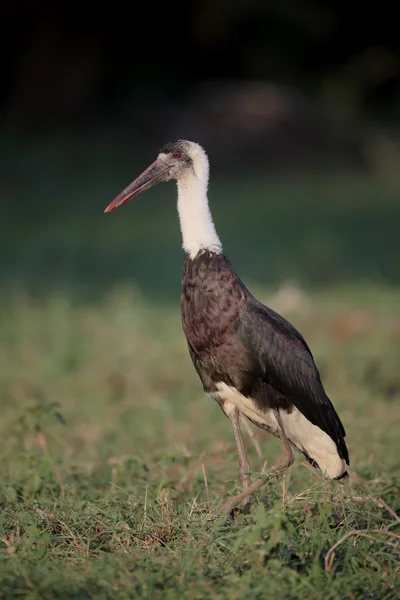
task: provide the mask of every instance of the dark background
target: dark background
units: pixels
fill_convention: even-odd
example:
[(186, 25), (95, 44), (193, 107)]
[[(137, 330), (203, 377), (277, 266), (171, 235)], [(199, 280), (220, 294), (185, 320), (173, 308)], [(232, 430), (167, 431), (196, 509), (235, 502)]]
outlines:
[(135, 3), (101, 2), (93, 3), (35, 1), (1, 3), (0, 13), (2, 70), (1, 127), (2, 178), (0, 183), (3, 208), (0, 248), (0, 282), (4, 289), (23, 287), (38, 293), (64, 285), (86, 294), (96, 293), (119, 281), (131, 281), (150, 294), (178, 294), (181, 258), (178, 224), (171, 189), (164, 186), (110, 216), (101, 213), (110, 200), (152, 160), (164, 142), (178, 137), (196, 140), (206, 147), (212, 163), (211, 207), (226, 250), (243, 276), (268, 285), (291, 279), (313, 286), (364, 278), (398, 284), (400, 263), (397, 240), (400, 221), (399, 185), (400, 55), (398, 24), (392, 3), (364, 4), (337, 1), (275, 0), (262, 2), (209, 0), (181, 3)]

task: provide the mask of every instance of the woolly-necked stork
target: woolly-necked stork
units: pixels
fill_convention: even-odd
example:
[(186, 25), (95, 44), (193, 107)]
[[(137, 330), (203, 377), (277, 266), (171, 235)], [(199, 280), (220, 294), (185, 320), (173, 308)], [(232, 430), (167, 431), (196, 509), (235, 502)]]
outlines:
[(196, 143), (180, 140), (164, 145), (155, 162), (112, 201), (105, 212), (110, 212), (129, 201), (157, 183), (176, 179), (178, 191), (177, 205), (186, 256), (183, 272), (181, 299), (182, 323), (192, 361), (207, 393), (215, 399), (232, 423), (239, 460), (239, 468), (243, 492), (224, 506), (228, 512), (243, 499), (248, 510), (250, 495), (266, 481), (267, 477), (250, 485), (249, 473), (250, 469), (239, 425), (239, 410), (254, 424), (281, 439), (283, 450), (282, 456), (275, 468), (279, 472), (286, 470), (294, 461), (293, 448), (302, 453), (311, 464), (332, 479), (345, 478), (349, 456), (345, 441), (345, 430), (331, 402), (326, 394), (311, 352), (302, 335), (284, 318), (257, 300), (247, 289), (224, 254), (210, 213), (207, 193), (209, 174), (209, 163), (205, 150)]

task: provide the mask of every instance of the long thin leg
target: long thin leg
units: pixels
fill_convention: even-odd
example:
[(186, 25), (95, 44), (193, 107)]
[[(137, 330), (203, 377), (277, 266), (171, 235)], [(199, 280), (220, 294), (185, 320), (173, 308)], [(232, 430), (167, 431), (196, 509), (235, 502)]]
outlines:
[(280, 437), (282, 444), (283, 451), (282, 455), (278, 461), (273, 468), (280, 473), (288, 469), (293, 463), (295, 459), (293, 452), (288, 439), (285, 432), (279, 410), (275, 410), (275, 415), (279, 425), (280, 431)]
[(280, 436), (283, 448), (283, 453), (277, 464), (272, 468), (270, 472), (260, 479), (255, 482), (249, 487), (248, 487), (235, 497), (225, 503), (222, 508), (223, 514), (227, 515), (243, 500), (250, 497), (255, 492), (263, 486), (271, 477), (271, 471), (274, 472), (280, 473), (284, 471), (294, 463), (294, 455), (283, 427), (282, 421), (278, 409), (275, 413), (280, 429)]
[(286, 471), (293, 463), (295, 459), (293, 452), (285, 432), (279, 410), (276, 410), (275, 413), (280, 429), (280, 438), (282, 442), (283, 452), (281, 457), (278, 462), (274, 467), (279, 473), (283, 473), (282, 484), (282, 500), (283, 504), (286, 504), (287, 492), (287, 475)]
[[(229, 416), (231, 420), (233, 430), (236, 444), (239, 462), (239, 471), (241, 483), (244, 491), (250, 487), (251, 482), (249, 474), (250, 469), (246, 449), (244, 445), (243, 439), (240, 427), (239, 416), (239, 411), (236, 406), (230, 413)], [(249, 514), (250, 510), (250, 496), (244, 497), (244, 510), (245, 514)]]
[(252, 442), (258, 456), (260, 460), (261, 465), (264, 461), (262, 451), (259, 443), (254, 434), (254, 432), (249, 423), (248, 419), (242, 414), (241, 413), (240, 418), (241, 422), (245, 429), (247, 434)]

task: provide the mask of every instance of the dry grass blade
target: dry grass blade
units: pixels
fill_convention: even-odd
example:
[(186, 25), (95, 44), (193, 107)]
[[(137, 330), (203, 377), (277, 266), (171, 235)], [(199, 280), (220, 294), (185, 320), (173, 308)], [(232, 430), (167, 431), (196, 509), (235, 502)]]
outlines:
[(204, 478), (206, 493), (206, 498), (207, 502), (208, 510), (210, 513), (210, 508), (209, 491), (208, 484), (204, 463), (201, 464)]
[[(330, 572), (332, 568), (335, 556), (335, 550), (345, 541), (349, 538), (353, 536), (361, 537), (365, 537), (373, 541), (376, 541), (376, 538), (371, 534), (383, 535), (392, 538), (400, 540), (400, 535), (395, 534), (391, 532), (384, 530), (378, 530), (352, 530), (348, 532), (339, 539), (329, 550), (325, 556), (324, 560), (325, 570), (326, 572)], [(392, 546), (397, 547), (389, 541), (385, 540), (385, 543)]]
[(376, 499), (372, 498), (373, 503), (379, 508), (384, 508), (396, 521), (400, 523), (400, 518), (394, 510), (381, 498)]

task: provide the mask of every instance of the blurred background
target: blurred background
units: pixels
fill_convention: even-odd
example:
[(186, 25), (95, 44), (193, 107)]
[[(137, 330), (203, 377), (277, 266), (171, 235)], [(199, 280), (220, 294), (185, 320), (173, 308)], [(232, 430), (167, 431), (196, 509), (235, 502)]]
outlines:
[(277, 286), (286, 281), (308, 286), (323, 286), (355, 280), (400, 283), (400, 254), (397, 241), (400, 221), (399, 179), (400, 135), (400, 48), (397, 25), (388, 2), (360, 7), (344, 1), (288, 0), (205, 0), (182, 3), (133, 4), (98, 1), (95, 8), (80, 2), (25, 1), (1, 3), (2, 87), (0, 110), (1, 189), (0, 283), (3, 290), (23, 288), (36, 296), (66, 286), (79, 296), (94, 296), (122, 281), (138, 287), (148, 298), (179, 298), (182, 252), (173, 185), (161, 186), (118, 212), (105, 216), (102, 211), (115, 195), (152, 161), (164, 142), (178, 138), (194, 139), (206, 147), (211, 161), (211, 200), (213, 214), (226, 251), (246, 283)]

